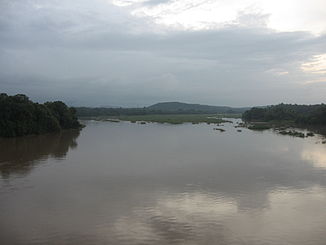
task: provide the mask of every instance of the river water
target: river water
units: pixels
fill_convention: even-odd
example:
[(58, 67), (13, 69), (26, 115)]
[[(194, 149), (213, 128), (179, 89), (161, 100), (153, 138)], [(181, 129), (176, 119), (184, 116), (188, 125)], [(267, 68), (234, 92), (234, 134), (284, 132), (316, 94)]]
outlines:
[(235, 245), (239, 244), (258, 245), (326, 245), (326, 145), (321, 143), (322, 139), (319, 135), (305, 139), (279, 135), (272, 131), (257, 132), (244, 129), (240, 132), (229, 123), (224, 125), (225, 132), (214, 131), (214, 125), (198, 124), (169, 125), (151, 123), (143, 125), (124, 122), (119, 123), (86, 121), (86, 127), (80, 132), (72, 130), (54, 134), (0, 140), (0, 245), (54, 244), (115, 244), (208, 244)]

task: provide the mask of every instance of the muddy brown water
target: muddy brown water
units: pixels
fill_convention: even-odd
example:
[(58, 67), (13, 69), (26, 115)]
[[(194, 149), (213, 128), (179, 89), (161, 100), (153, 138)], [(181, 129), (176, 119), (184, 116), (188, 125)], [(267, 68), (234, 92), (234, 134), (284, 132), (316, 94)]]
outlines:
[(321, 139), (318, 135), (305, 139), (279, 135), (270, 130), (259, 132), (244, 129), (240, 132), (230, 124), (224, 124), (225, 132), (213, 131), (214, 125), (201, 124), (197, 125), (138, 124), (86, 121), (87, 126), (81, 131), (67, 131), (57, 134), (23, 137), (11, 139), (0, 139), (0, 245), (47, 244), (191, 244), (306, 245), (326, 245), (326, 145), (321, 144)]

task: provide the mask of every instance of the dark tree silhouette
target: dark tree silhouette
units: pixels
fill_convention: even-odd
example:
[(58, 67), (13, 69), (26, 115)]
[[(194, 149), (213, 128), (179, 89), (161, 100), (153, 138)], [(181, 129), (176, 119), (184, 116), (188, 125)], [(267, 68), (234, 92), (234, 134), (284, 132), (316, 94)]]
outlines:
[(286, 104), (278, 104), (280, 105), (275, 105), (264, 108), (259, 108), (255, 107), (243, 113), (243, 119), (246, 121), (262, 121), (266, 122), (271, 121), (292, 121), (298, 124), (313, 125), (319, 125), (326, 126), (326, 104), (308, 105)]
[(59, 101), (55, 102), (48, 102), (44, 104), (35, 103), (29, 100), (28, 96), (21, 94), (19, 94), (12, 96), (2, 93), (0, 96), (0, 136), (5, 137), (12, 137), (33, 134), (40, 134), (59, 131), (62, 129), (80, 128), (81, 126), (76, 117), (76, 111), (72, 108), (67, 107), (64, 103)]

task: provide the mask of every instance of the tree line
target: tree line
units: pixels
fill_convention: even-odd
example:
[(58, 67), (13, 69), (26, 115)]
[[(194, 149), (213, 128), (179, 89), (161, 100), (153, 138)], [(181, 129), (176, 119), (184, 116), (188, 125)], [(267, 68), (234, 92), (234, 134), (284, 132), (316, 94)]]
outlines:
[(308, 105), (286, 104), (281, 104), (265, 107), (254, 107), (247, 111), (243, 113), (242, 120), (249, 121), (261, 121), (265, 122), (272, 121), (291, 121), (298, 124), (315, 125), (321, 125), (326, 126), (326, 104)]
[(63, 129), (67, 129), (80, 128), (81, 126), (76, 117), (76, 110), (73, 108), (60, 101), (48, 102), (41, 104), (32, 102), (25, 94), (19, 94), (12, 96), (2, 93), (0, 96), (0, 137), (13, 137), (34, 134), (40, 134), (59, 131)]
[[(216, 113), (218, 112), (207, 111), (207, 110), (185, 109), (168, 110), (162, 109), (151, 109), (150, 107), (136, 108), (111, 108), (99, 107), (95, 108), (85, 107), (76, 107), (77, 115), (79, 117), (88, 117), (111, 116), (119, 116), (142, 115), (157, 115), (176, 114), (174, 115), (183, 114), (185, 115), (190, 114), (209, 114)], [(236, 114), (236, 112), (231, 110), (226, 111), (220, 112), (221, 113)]]

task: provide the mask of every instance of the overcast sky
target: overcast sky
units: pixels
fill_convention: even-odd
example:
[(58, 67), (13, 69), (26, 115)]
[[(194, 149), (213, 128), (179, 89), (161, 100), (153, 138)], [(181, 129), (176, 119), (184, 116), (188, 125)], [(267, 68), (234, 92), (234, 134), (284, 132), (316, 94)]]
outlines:
[(48, 100), (62, 100), (70, 105), (79, 106), (144, 106), (163, 101), (178, 101), (216, 105), (245, 106), (273, 104), (282, 102), (291, 103), (326, 103), (326, 0), (145, 0), (0, 0), (0, 91), (10, 94), (25, 93), (33, 100), (42, 102)]

